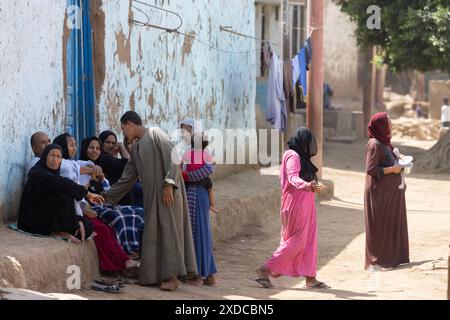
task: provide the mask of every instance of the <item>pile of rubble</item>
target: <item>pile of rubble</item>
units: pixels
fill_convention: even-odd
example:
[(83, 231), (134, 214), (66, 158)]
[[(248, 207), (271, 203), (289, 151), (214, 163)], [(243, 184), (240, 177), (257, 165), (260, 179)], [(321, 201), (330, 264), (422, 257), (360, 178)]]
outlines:
[(392, 136), (400, 138), (411, 138), (419, 140), (436, 140), (440, 137), (441, 126), (438, 120), (419, 118), (414, 118), (401, 117), (401, 118), (392, 120)]
[[(417, 102), (409, 95), (401, 95), (393, 92), (385, 91), (384, 98), (386, 109), (393, 123), (393, 137), (406, 138), (411, 138), (421, 140), (437, 140), (440, 135), (440, 122), (436, 120), (428, 119), (427, 118), (429, 111), (429, 102)], [(416, 112), (418, 107), (421, 112)]]

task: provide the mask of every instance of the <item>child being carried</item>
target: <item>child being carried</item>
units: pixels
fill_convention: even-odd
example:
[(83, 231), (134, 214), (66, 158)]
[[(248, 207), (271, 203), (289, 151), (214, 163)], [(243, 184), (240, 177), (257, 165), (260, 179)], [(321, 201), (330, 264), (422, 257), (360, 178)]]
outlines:
[[(201, 134), (196, 134), (192, 139), (192, 149), (184, 153), (182, 159), (182, 170), (189, 172), (195, 171), (203, 167), (206, 163), (210, 164), (215, 165), (216, 163), (213, 157), (206, 148), (209, 143), (206, 136), (204, 136)], [(213, 184), (210, 178), (207, 178), (194, 183), (203, 187), (208, 190), (209, 196), (210, 206), (210, 210), (216, 213), (219, 213), (215, 207), (215, 195), (213, 189)], [(188, 185), (193, 183), (185, 182)]]

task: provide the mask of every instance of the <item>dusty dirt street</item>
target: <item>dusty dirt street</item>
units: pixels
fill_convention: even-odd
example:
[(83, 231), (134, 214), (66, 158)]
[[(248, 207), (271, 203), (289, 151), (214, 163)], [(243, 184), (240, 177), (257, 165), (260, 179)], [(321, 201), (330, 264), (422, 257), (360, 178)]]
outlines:
[[(215, 245), (215, 253), (219, 270), (217, 287), (197, 287), (181, 284), (177, 292), (165, 293), (156, 288), (128, 285), (124, 294), (115, 295), (88, 291), (81, 292), (81, 296), (91, 299), (301, 299), (446, 299), (447, 283), (447, 259), (449, 252), (450, 226), (450, 175), (431, 176), (410, 175), (406, 177), (407, 189), (407, 200), (411, 264), (392, 271), (369, 273), (363, 269), (365, 236), (364, 229), (363, 195), (364, 181), (364, 153), (365, 141), (351, 144), (327, 143), (324, 150), (325, 154), (324, 178), (332, 180), (335, 185), (335, 196), (333, 200), (321, 203), (318, 207), (319, 227), (319, 250), (318, 273), (319, 279), (331, 286), (331, 290), (305, 290), (304, 279), (282, 278), (272, 280), (276, 287), (272, 289), (263, 289), (247, 278), (255, 277), (254, 270), (279, 244), (280, 225), (278, 213), (275, 209), (265, 225), (249, 227), (245, 233)], [(415, 155), (419, 151), (430, 148), (433, 142), (403, 141), (393, 141), (402, 153)], [(249, 181), (249, 187), (259, 179), (256, 175), (253, 181)], [(278, 176), (273, 176), (274, 184), (278, 183)]]

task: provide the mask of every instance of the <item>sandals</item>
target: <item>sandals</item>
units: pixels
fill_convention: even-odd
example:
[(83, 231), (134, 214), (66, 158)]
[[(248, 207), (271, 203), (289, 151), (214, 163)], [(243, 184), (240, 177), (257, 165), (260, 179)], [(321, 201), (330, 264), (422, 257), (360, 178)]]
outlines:
[(257, 282), (258, 284), (264, 288), (270, 288), (274, 287), (270, 281), (269, 279), (260, 278), (256, 278), (254, 279), (250, 279)]
[(378, 272), (382, 271), (382, 267), (378, 265), (370, 265), (367, 269), (367, 271), (372, 272)]
[(332, 288), (330, 287), (323, 282), (319, 282), (311, 286), (307, 285), (306, 286), (307, 289), (328, 289)]
[(120, 287), (118, 288), (125, 288), (125, 280), (118, 278), (119, 279), (110, 280), (110, 281), (102, 279), (98, 279), (94, 281), (95, 283), (103, 285), (116, 285)]
[(100, 291), (104, 292), (117, 294), (119, 293), (123, 293), (125, 288), (124, 284), (119, 283), (109, 282), (101, 280), (95, 280), (93, 284), (91, 286), (92, 289), (96, 291)]
[(260, 267), (256, 269), (256, 273), (258, 274), (259, 278), (253, 279), (255, 281), (259, 284), (264, 288), (269, 288), (273, 287), (272, 283), (271, 283), (268, 275), (264, 273), (263, 269), (264, 270), (267, 270), (263, 267)]

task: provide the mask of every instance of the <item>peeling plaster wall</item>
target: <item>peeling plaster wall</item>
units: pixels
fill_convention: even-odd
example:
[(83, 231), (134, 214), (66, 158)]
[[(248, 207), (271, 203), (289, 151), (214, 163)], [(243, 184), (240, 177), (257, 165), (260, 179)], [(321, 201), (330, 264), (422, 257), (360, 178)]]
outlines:
[[(252, 0), (179, 1), (161, 0), (146, 0), (152, 3), (180, 13), (184, 21), (181, 30), (217, 47), (233, 51), (251, 51), (244, 54), (232, 54), (211, 50), (187, 37), (168, 34), (160, 30), (130, 25), (129, 18), (146, 19), (131, 8), (131, 2), (127, 0), (92, 0), (91, 17), (94, 29), (94, 64), (97, 104), (97, 131), (111, 128), (121, 134), (119, 120), (123, 112), (131, 109), (140, 113), (147, 125), (156, 124), (169, 131), (177, 127), (181, 119), (190, 116), (205, 119), (204, 128), (255, 128), (255, 41), (220, 31), (219, 25), (232, 26), (233, 30), (251, 35), (255, 33), (255, 19), (254, 4)], [(47, 132), (51, 138), (63, 132), (65, 115), (64, 84), (64, 42), (66, 1), (20, 1), (0, 0), (0, 68), (2, 75), (0, 82), (0, 209), (0, 221), (7, 222), (15, 219), (17, 212), (24, 179), (24, 165), (32, 155), (29, 139), (32, 133), (39, 131)], [(148, 10), (152, 23), (173, 27), (177, 20), (153, 10)]]
[[(120, 133), (120, 116), (127, 110), (134, 110), (140, 114), (147, 125), (156, 124), (168, 131), (177, 128), (180, 120), (189, 116), (194, 116), (205, 120), (204, 124), (205, 128), (255, 128), (255, 41), (220, 31), (219, 25), (232, 26), (233, 30), (254, 36), (255, 28), (254, 0), (168, 1), (160, 0), (147, 2), (179, 13), (183, 19), (183, 25), (180, 30), (216, 47), (233, 51), (252, 51), (244, 54), (232, 54), (212, 50), (188, 37), (166, 33), (160, 30), (136, 26), (129, 23), (130, 18), (145, 21), (145, 17), (136, 10), (132, 9), (129, 1), (121, 0), (102, 1), (101, 8), (105, 16), (105, 59), (104, 63), (105, 77), (98, 101), (99, 117), (99, 131), (110, 128)], [(141, 5), (151, 18), (151, 23), (174, 28), (178, 23), (177, 19), (153, 9), (146, 9)]]
[(66, 1), (43, 0), (35, 1), (20, 1), (0, 0), (0, 70), (2, 75), (0, 81), (0, 218), (5, 222), (14, 218), (18, 208), (24, 175), (24, 165), (31, 156), (30, 135), (36, 131), (44, 131), (53, 137), (63, 131), (64, 105), (62, 43), (62, 38)]
[(355, 24), (350, 21), (349, 16), (339, 10), (341, 8), (330, 0), (325, 0), (324, 39), (324, 78), (326, 82), (330, 84), (335, 93), (333, 99), (339, 98), (348, 99), (360, 99), (363, 94), (358, 82), (358, 69), (359, 53), (354, 35), (354, 31), (356, 28)]

